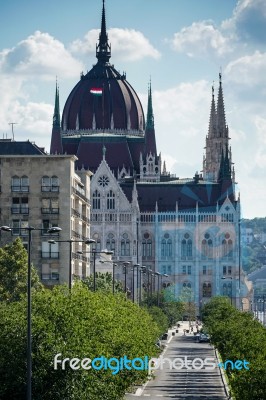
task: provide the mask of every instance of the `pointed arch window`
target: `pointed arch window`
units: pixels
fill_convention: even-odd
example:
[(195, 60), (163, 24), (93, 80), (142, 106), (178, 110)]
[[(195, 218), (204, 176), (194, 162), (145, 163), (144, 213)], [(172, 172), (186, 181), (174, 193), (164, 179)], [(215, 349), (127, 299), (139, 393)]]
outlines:
[(145, 233), (144, 234), (142, 240), (142, 255), (144, 258), (148, 258), (152, 257), (152, 242), (151, 235), (147, 232)]
[(161, 242), (161, 256), (164, 257), (171, 257), (172, 255), (172, 240), (169, 234), (167, 233), (165, 233), (163, 238)]
[(222, 257), (225, 258), (232, 258), (233, 256), (233, 242), (231, 238), (229, 233), (226, 233), (222, 241)]
[(110, 190), (107, 195), (107, 209), (110, 210), (114, 210), (115, 208), (115, 195), (113, 191), (111, 190)]
[(204, 239), (202, 241), (202, 258), (213, 258), (213, 242), (211, 238), (210, 237), (209, 233), (207, 233), (204, 235)]
[(207, 282), (204, 282), (202, 287), (203, 297), (211, 297), (212, 295), (212, 287), (211, 283)]
[(191, 259), (192, 257), (192, 241), (190, 235), (191, 234), (185, 233), (181, 242), (181, 258), (184, 259)]
[(93, 196), (92, 208), (95, 210), (100, 210), (101, 206), (101, 196), (98, 190), (94, 190), (92, 198)]
[(125, 234), (127, 233), (123, 234), (121, 241), (121, 256), (130, 256), (130, 242), (127, 234)]
[(106, 242), (106, 246), (107, 250), (112, 251), (115, 255), (115, 242), (114, 235), (111, 233), (109, 233)]

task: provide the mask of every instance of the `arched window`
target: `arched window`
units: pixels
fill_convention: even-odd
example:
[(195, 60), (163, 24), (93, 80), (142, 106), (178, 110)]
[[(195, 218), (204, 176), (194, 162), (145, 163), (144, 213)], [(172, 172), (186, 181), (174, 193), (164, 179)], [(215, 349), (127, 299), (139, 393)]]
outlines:
[(21, 179), (21, 191), (26, 192), (30, 191), (29, 190), (29, 178), (26, 176), (22, 176)]
[(99, 190), (95, 190), (93, 193), (93, 201), (92, 208), (96, 210), (100, 210), (101, 206), (101, 199), (100, 199), (101, 197), (99, 192), (97, 191)]
[(29, 178), (26, 176), (22, 176), (21, 178), (17, 176), (13, 176), (11, 179), (11, 186), (12, 192), (29, 192)]
[(130, 242), (127, 234), (125, 234), (127, 233), (123, 234), (121, 241), (121, 256), (130, 256)]
[(110, 190), (107, 195), (107, 209), (110, 210), (114, 210), (115, 208), (115, 195), (113, 191), (111, 190)]
[(52, 176), (51, 179), (51, 191), (56, 192), (58, 192), (59, 188), (59, 178), (56, 176)]
[(203, 294), (203, 297), (211, 297), (212, 295), (212, 288), (211, 283), (206, 282), (204, 283), (203, 284), (202, 290)]
[(167, 233), (165, 233), (163, 238), (161, 242), (161, 256), (164, 257), (171, 257), (172, 255), (172, 241), (169, 234)]
[(227, 258), (231, 258), (233, 255), (233, 242), (231, 238), (229, 233), (226, 233), (222, 241), (222, 257)]
[(142, 240), (142, 256), (146, 258), (148, 257), (152, 257), (152, 242), (150, 234), (147, 232), (145, 233), (144, 234)]
[(213, 242), (211, 238), (210, 237), (209, 233), (207, 233), (204, 235), (204, 239), (202, 241), (202, 257), (205, 258), (213, 258)]
[(115, 255), (115, 242), (114, 235), (111, 233), (109, 233), (107, 238), (106, 245), (107, 250), (112, 251)]
[(191, 259), (192, 257), (192, 241), (189, 234), (187, 233), (185, 233), (183, 238), (181, 242), (181, 258), (184, 259)]
[(183, 284), (183, 288), (187, 288), (191, 289), (191, 283), (189, 282), (184, 282)]

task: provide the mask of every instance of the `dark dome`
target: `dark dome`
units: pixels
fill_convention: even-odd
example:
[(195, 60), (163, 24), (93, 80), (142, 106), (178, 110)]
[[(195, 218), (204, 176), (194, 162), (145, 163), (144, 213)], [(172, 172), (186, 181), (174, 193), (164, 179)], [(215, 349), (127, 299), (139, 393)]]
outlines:
[[(96, 48), (96, 56), (99, 62), (84, 76), (82, 73), (80, 82), (74, 87), (67, 100), (63, 111), (62, 120), (62, 125), (63, 131), (72, 130), (108, 130), (143, 131), (145, 124), (143, 109), (139, 99), (136, 93), (132, 87), (126, 80), (125, 74), (121, 75), (109, 62), (111, 55), (111, 47), (108, 42), (108, 37), (106, 29), (105, 12), (104, 1), (103, 3), (101, 29), (99, 37), (99, 42)], [(92, 88), (103, 89), (103, 95), (98, 97), (91, 93)]]
[[(126, 80), (125, 75), (121, 75), (115, 68), (108, 63), (103, 63), (100, 60), (86, 75), (82, 75), (81, 79), (71, 92), (65, 104), (62, 119), (62, 125), (63, 131), (70, 130), (89, 130), (102, 129), (107, 130), (111, 129), (144, 131), (144, 115), (141, 103), (136, 93), (130, 84)], [(89, 91), (93, 88), (103, 88), (103, 96), (96, 96)]]

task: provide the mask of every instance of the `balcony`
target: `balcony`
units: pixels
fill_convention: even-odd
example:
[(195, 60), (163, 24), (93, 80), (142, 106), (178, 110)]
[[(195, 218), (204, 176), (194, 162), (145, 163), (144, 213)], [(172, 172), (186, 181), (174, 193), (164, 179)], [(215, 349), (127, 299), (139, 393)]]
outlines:
[(59, 259), (59, 252), (42, 251), (41, 256), (42, 258), (49, 259)]
[(12, 185), (11, 187), (11, 191), (14, 192), (29, 192), (29, 186), (27, 185)]
[(42, 214), (59, 214), (59, 208), (42, 208), (41, 210)]
[(59, 192), (59, 186), (56, 186), (52, 185), (50, 186), (42, 186), (41, 189), (42, 192)]
[(53, 281), (59, 281), (59, 273), (53, 273), (49, 274), (50, 273), (46, 274), (41, 274), (41, 279), (44, 281), (52, 280)]
[(25, 215), (29, 214), (29, 207), (25, 205), (23, 206), (21, 206), (11, 207), (11, 213), (14, 214), (25, 214)]

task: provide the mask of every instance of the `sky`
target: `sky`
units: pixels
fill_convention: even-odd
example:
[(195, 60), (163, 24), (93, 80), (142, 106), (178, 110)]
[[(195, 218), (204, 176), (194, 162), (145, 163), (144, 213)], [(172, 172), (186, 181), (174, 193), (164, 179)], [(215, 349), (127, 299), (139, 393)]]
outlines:
[[(139, 95), (146, 114), (148, 84), (151, 79), (157, 148), (166, 162), (167, 170), (179, 177), (192, 177), (196, 171), (201, 171), (211, 103), (211, 89), (213, 84), (216, 98), (220, 71), (222, 75), (225, 107), (237, 184), (236, 191), (240, 193), (243, 218), (266, 217), (266, 42), (265, 37), (266, 15), (266, 0), (136, 0), (132, 1), (118, 0), (105, 0), (108, 37), (112, 47), (112, 57), (110, 61), (119, 72), (126, 72), (127, 79)], [(49, 151), (56, 77), (59, 83), (61, 112), (70, 91), (79, 80), (81, 71), (85, 73), (96, 63), (95, 46), (98, 38), (101, 18), (102, 0), (13, 0), (0, 2), (0, 137), (11, 137), (11, 122), (15, 122), (14, 135), (16, 141), (30, 140)]]

